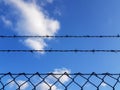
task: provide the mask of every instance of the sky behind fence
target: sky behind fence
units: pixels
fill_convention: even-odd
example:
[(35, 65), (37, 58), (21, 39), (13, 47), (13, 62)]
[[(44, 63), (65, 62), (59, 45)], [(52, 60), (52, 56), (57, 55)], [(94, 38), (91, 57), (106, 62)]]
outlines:
[[(119, 6), (120, 1), (118, 0), (70, 0), (72, 1), (66, 0), (25, 0), (18, 0), (20, 1), (12, 0), (1, 0), (0, 3), (0, 60), (0, 72), (6, 73), (7, 72), (19, 73), (22, 72), (27, 72), (31, 73), (36, 72), (40, 72), (44, 73), (54, 71), (52, 72), (57, 72), (64, 73), (65, 71), (70, 73), (75, 72), (89, 73), (93, 72), (100, 73), (106, 72), (115, 73), (120, 73), (120, 59), (119, 61), (120, 55), (120, 14), (120, 4)], [(19, 85), (24, 82), (19, 80)], [(21, 52), (27, 52), (25, 53), (19, 53)], [(31, 51), (33, 53), (27, 53)], [(107, 84), (102, 84), (105, 85)]]

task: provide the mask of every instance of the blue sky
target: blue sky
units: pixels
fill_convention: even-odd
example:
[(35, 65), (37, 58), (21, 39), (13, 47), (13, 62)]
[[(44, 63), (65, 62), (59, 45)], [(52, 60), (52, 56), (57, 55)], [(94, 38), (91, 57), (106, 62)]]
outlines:
[[(36, 5), (43, 9), (40, 12), (44, 15), (50, 18), (46, 18), (52, 22), (50, 23), (55, 22), (53, 26), (54, 26), (53, 33), (50, 32), (50, 35), (105, 35), (115, 35), (120, 34), (120, 4), (119, 6), (120, 2), (119, 0), (53, 0), (53, 2), (50, 2), (46, 0), (38, 0)], [(120, 60), (119, 61), (120, 55), (120, 53), (56, 53), (52, 52), (54, 53), (35, 54), (37, 53), (0, 53), (0, 72), (15, 72), (13, 73), (22, 72), (50, 72), (58, 68), (65, 68), (71, 70), (71, 72), (78, 72), (87, 73), (96, 72), (100, 73), (102, 72), (119, 73), (120, 71), (120, 64), (119, 66)], [(15, 6), (16, 3), (10, 3), (15, 0), (8, 0), (2, 1), (4, 0), (0, 1), (0, 35), (20, 35), (29, 34), (29, 31), (25, 30), (26, 29), (22, 24), (26, 18), (23, 13), (20, 7)], [(112, 38), (97, 39), (93, 38), (85, 39), (84, 38), (80, 39), (69, 39), (53, 38), (55, 39), (41, 41), (43, 42), (41, 43), (45, 42), (47, 46), (42, 46), (44, 47), (40, 49), (48, 49), (52, 48), (53, 49), (120, 49), (120, 39), (116, 38), (112, 39)], [(0, 39), (0, 49), (35, 49), (34, 47), (30, 47), (27, 42), (27, 44), (25, 44), (24, 39)], [(23, 2), (25, 3), (34, 3), (29, 0), (25, 1)], [(29, 25), (27, 21), (26, 21), (25, 25)], [(19, 30), (23, 27), (23, 32)], [(46, 32), (45, 33), (50, 30), (46, 29), (45, 28)], [(49, 23), (45, 25), (46, 28)], [(17, 26), (18, 23), (21, 27)], [(29, 27), (31, 26), (26, 26)]]

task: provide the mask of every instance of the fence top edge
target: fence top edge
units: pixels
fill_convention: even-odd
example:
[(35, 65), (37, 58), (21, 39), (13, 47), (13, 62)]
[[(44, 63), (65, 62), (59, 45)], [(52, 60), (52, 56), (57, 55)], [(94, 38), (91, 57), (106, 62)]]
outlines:
[(94, 73), (96, 72), (88, 73), (79, 73), (81, 72), (75, 73), (66, 73), (68, 72), (60, 73), (42, 73), (38, 72), (34, 73), (13, 73), (9, 72), (7, 73), (0, 73), (0, 75), (120, 75), (120, 73), (107, 73), (109, 72), (103, 73)]

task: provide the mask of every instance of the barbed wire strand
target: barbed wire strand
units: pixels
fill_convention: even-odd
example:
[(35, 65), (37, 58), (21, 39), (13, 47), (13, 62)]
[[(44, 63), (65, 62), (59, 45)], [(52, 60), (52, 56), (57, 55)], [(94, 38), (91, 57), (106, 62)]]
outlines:
[(49, 50), (0, 50), (0, 52), (82, 52), (80, 53), (85, 52), (94, 52), (92, 53), (97, 52), (112, 52), (116, 53), (120, 52), (120, 50), (94, 50), (96, 49), (88, 50), (81, 50), (77, 49), (63, 50), (59, 50), (55, 49), (57, 50), (47, 49)]
[(47, 35), (39, 36), (25, 35), (20, 35), (22, 36), (16, 35), (0, 35), (0, 38), (120, 38), (120, 37), (119, 33), (118, 35), (61, 35), (55, 36)]

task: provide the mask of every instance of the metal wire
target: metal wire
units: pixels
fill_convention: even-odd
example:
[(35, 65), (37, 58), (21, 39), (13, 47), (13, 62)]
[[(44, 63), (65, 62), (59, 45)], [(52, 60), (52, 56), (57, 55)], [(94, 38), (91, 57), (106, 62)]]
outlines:
[(22, 36), (16, 35), (0, 35), (0, 38), (120, 38), (120, 37), (119, 33), (118, 35), (61, 35), (55, 36), (47, 35), (39, 36), (25, 35), (20, 35)]
[(110, 52), (119, 53), (120, 51), (120, 50), (94, 50), (96, 49), (90, 50), (81, 50), (77, 49), (63, 50), (59, 50), (55, 49), (57, 50), (49, 49), (47, 50), (0, 50), (0, 52), (79, 52), (83, 53), (88, 52), (88, 53), (91, 52), (95, 53), (93, 52), (107, 52), (105, 53)]
[[(55, 87), (61, 90), (74, 90), (72, 89), (79, 90), (112, 90), (119, 90), (120, 88), (120, 74), (102, 73), (94, 73), (96, 72), (86, 74), (84, 73), (72, 73), (70, 74), (66, 72), (62, 73), (30, 73), (12, 73), (8, 72), (10, 73), (0, 73), (0, 90), (23, 90), (24, 87), (24, 90), (57, 90)], [(66, 77), (68, 79), (65, 82), (63, 81)]]

